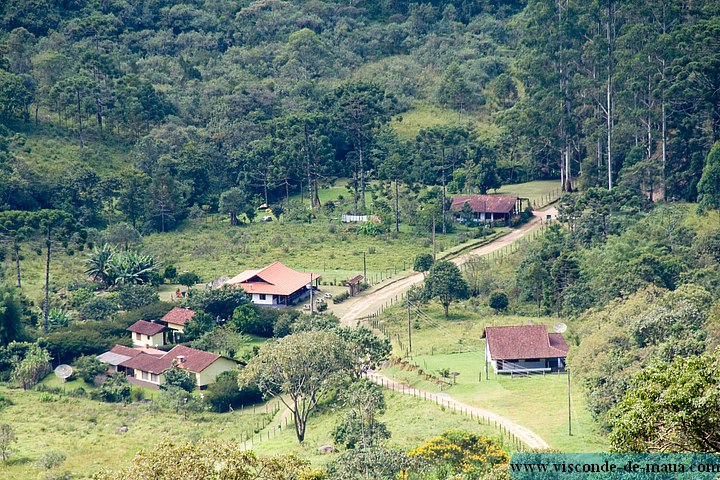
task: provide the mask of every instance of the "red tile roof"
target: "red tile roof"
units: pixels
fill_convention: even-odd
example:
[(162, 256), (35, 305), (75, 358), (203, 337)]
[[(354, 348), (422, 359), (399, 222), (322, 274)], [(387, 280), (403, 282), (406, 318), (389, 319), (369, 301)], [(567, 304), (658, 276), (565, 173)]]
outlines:
[(565, 358), (569, 349), (562, 335), (555, 333), (548, 333), (546, 325), (525, 325), (523, 326), (510, 326), (486, 327), (483, 335), (487, 340), (490, 355), (493, 360), (513, 360), (537, 358)]
[(497, 195), (471, 195), (469, 196), (457, 196), (453, 198), (451, 210), (457, 211), (461, 211), (465, 203), (468, 203), (473, 213), (493, 213), (504, 214), (511, 213), (514, 209), (518, 197)]
[(292, 269), (279, 262), (275, 262), (260, 270), (247, 270), (226, 282), (231, 285), (238, 285), (244, 289), (247, 293), (282, 295), (290, 295), (301, 289), (305, 288), (307, 284), (311, 283), (311, 274), (313, 282), (320, 278), (320, 274), (299, 272)]
[[(184, 356), (184, 362), (176, 361), (179, 367), (195, 373), (200, 373), (222, 356), (219, 355), (183, 346), (177, 346), (168, 352), (162, 352), (162, 356), (153, 355), (144, 351), (154, 349), (143, 349), (128, 360), (120, 363), (120, 366), (126, 367), (157, 374), (162, 373), (173, 366), (173, 361), (178, 359), (179, 356)], [(126, 354), (121, 352), (115, 352), (119, 353)]]
[(110, 351), (110, 352), (119, 354), (131, 357), (135, 357), (141, 353), (144, 353), (156, 356), (164, 356), (167, 352), (158, 349), (150, 348), (128, 347), (120, 345), (115, 345)]
[(184, 326), (188, 320), (192, 318), (195, 314), (195, 311), (185, 308), (175, 307), (166, 314), (166, 315), (162, 317), (160, 321), (167, 323)]
[(191, 348), (179, 345), (168, 352), (163, 359), (167, 358), (171, 363), (180, 356), (184, 356), (184, 362), (178, 362), (178, 366), (192, 372), (200, 372), (209, 366), (218, 359), (220, 355)]
[(163, 331), (166, 327), (163, 325), (158, 323), (150, 322), (143, 320), (139, 320), (126, 329), (134, 333), (138, 333), (152, 336)]

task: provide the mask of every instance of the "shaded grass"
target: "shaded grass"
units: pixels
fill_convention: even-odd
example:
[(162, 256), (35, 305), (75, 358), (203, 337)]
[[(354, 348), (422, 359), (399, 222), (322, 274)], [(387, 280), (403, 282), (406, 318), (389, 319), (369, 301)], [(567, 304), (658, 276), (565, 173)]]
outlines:
[[(2, 422), (8, 423), (14, 428), (18, 439), (12, 457), (19, 460), (0, 469), (0, 479), (14, 479), (35, 478), (39, 472), (31, 465), (46, 451), (58, 451), (67, 455), (67, 461), (60, 467), (60, 471), (68, 470), (80, 477), (86, 477), (103, 467), (115, 469), (127, 467), (137, 451), (154, 446), (166, 437), (181, 440), (197, 440), (201, 438), (211, 438), (232, 441), (240, 441), (263, 421), (265, 414), (240, 413), (224, 414), (209, 413), (191, 414), (186, 418), (171, 411), (159, 410), (151, 405), (136, 405), (108, 404), (87, 399), (11, 389), (0, 385), (0, 392), (14, 403), (1, 411)], [(128, 433), (120, 434), (117, 430), (121, 426), (128, 426)], [(44, 402), (40, 398), (51, 399)]]

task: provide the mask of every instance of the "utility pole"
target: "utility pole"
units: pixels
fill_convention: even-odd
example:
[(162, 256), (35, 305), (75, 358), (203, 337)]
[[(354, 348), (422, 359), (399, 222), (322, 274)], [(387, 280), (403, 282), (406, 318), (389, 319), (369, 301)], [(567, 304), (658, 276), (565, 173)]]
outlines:
[(567, 382), (568, 404), (568, 432), (569, 436), (572, 436), (572, 427), (571, 420), (572, 422), (571, 411), (571, 392), (570, 371), (569, 367), (566, 367), (567, 377)]
[(432, 235), (433, 255), (433, 261), (437, 260), (436, 259), (436, 227), (435, 216), (433, 213), (432, 222)]
[(366, 260), (366, 252), (363, 252), (363, 271), (364, 281), (368, 282), (367, 281), (367, 277)]
[(409, 298), (407, 300), (407, 312), (408, 316), (407, 320), (408, 338), (408, 349), (409, 353), (412, 353), (412, 344), (411, 323), (411, 308)]
[(313, 288), (313, 284), (312, 286), (313, 279), (313, 275), (314, 274), (310, 273), (310, 282), (309, 286), (310, 292), (310, 317), (312, 317), (314, 313), (314, 307)]

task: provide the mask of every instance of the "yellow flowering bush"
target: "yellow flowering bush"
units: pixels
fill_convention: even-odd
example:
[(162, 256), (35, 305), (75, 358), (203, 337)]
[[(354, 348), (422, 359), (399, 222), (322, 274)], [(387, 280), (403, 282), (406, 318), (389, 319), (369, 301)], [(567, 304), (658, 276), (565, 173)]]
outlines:
[(410, 457), (420, 457), (424, 459), (438, 470), (442, 470), (447, 474), (459, 474), (468, 479), (474, 479), (497, 466), (509, 463), (509, 456), (493, 439), (462, 431), (448, 431), (433, 438), (409, 453)]

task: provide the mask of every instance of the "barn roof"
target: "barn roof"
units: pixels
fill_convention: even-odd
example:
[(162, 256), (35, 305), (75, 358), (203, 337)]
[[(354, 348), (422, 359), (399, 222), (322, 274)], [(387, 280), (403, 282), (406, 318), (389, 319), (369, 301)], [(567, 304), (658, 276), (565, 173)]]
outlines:
[(513, 196), (493, 195), (470, 195), (466, 196), (462, 195), (453, 198), (451, 210), (457, 211), (461, 211), (466, 202), (473, 213), (491, 213), (504, 214), (511, 213), (514, 209), (518, 198)]
[(275, 262), (262, 269), (258, 270), (247, 270), (226, 282), (231, 285), (239, 285), (248, 293), (283, 295), (290, 295), (299, 290), (303, 289), (306, 285), (311, 283), (311, 275), (313, 280), (319, 279), (321, 275), (295, 271), (279, 262)]
[(195, 315), (195, 311), (185, 308), (175, 307), (160, 319), (161, 321), (167, 323), (184, 326), (188, 320), (189, 320)]
[(138, 333), (152, 336), (163, 331), (166, 327), (163, 325), (158, 323), (150, 322), (143, 320), (139, 320), (126, 329), (134, 333)]
[(524, 325), (522, 326), (510, 326), (486, 327), (483, 334), (486, 339), (491, 358), (495, 360), (515, 360), (537, 358), (565, 358), (569, 349), (562, 335), (557, 333), (549, 333), (545, 325)]

